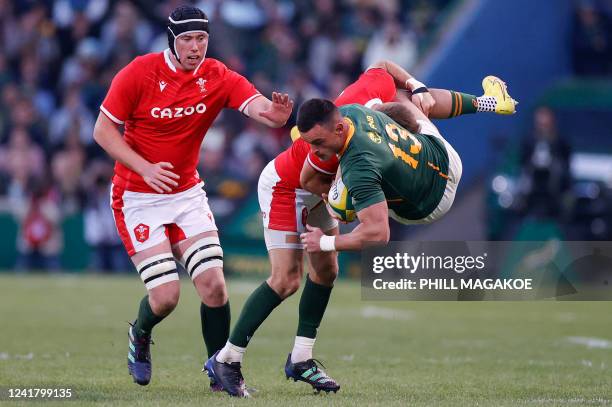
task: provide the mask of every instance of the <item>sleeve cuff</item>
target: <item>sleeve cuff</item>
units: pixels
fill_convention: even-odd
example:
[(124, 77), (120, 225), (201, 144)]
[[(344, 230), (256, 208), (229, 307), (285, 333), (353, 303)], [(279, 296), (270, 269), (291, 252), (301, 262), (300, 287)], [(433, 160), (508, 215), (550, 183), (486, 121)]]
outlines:
[(310, 158), (310, 156), (307, 156), (307, 160), (310, 165), (316, 170), (322, 173), (329, 175), (333, 175), (336, 173), (334, 172), (333, 172), (325, 170), (314, 164)]
[(100, 108), (101, 111), (111, 120), (117, 124), (121, 124), (120, 125), (124, 124), (124, 121), (121, 120), (116, 117), (109, 112), (105, 107), (101, 105)]

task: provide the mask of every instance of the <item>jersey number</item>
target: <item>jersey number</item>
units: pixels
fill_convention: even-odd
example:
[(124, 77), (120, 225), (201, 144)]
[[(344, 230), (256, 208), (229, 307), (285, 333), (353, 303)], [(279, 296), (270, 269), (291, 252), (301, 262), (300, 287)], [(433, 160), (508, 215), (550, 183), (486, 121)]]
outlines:
[(387, 134), (395, 143), (399, 142), (399, 139), (406, 140), (410, 139), (412, 143), (410, 146), (409, 152), (404, 151), (398, 146), (388, 142), (388, 145), (395, 158), (399, 158), (409, 165), (414, 169), (416, 169), (418, 165), (418, 160), (412, 156), (414, 156), (420, 153), (422, 146), (419, 140), (406, 130), (393, 123), (388, 123), (385, 128)]

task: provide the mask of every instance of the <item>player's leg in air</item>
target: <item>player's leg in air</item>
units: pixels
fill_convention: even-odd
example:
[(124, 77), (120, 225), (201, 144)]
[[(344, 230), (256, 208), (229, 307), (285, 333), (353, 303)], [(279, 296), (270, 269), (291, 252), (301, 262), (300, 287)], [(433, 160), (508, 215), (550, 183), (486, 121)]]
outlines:
[[(505, 115), (514, 114), (518, 103), (508, 93), (506, 84), (500, 79), (494, 76), (488, 76), (483, 79), (482, 84), (484, 92), (482, 96), (477, 96), (461, 92), (451, 90), (430, 88), (428, 91), (429, 95), (434, 99), (435, 103), (429, 111), (428, 119), (445, 119), (467, 114), (490, 112)], [(420, 102), (427, 92), (416, 93), (411, 95), (410, 100), (418, 107)]]
[[(271, 264), (271, 275), (248, 298), (226, 344), (223, 349), (207, 361), (206, 366), (209, 376), (221, 384), (224, 390), (233, 396), (244, 397), (249, 396), (241, 371), (241, 363), (248, 344), (259, 327), (280, 303), (299, 289), (303, 275), (303, 248), (299, 240), (299, 234), (304, 228), (307, 221), (331, 234), (338, 234), (337, 222), (329, 216), (323, 205), (315, 206), (320, 199), (305, 191), (292, 188), (282, 188), (277, 184), (278, 178), (272, 161), (264, 170), (260, 178), (258, 189), (260, 205), (264, 214), (264, 234)], [(310, 276), (303, 291), (300, 303), (298, 334), (295, 347), (291, 354), (296, 354), (295, 359), (290, 355), (285, 373), (292, 376), (298, 372), (309, 384), (324, 390), (336, 390), (340, 387), (319, 369), (319, 375), (304, 372), (313, 368), (312, 351), (316, 332), (324, 313), (338, 269), (335, 259), (336, 254), (329, 253), (325, 261), (315, 258), (311, 264)], [(276, 189), (273, 197), (272, 188)], [(307, 364), (309, 369), (303, 369)]]
[[(426, 92), (412, 94), (411, 98), (402, 101), (402, 105), (411, 113), (407, 117), (403, 115), (402, 109), (394, 109), (393, 104), (380, 105), (377, 109), (387, 114), (408, 130), (431, 135), (440, 139), (446, 147), (449, 159), (449, 177), (444, 195), (439, 204), (432, 213), (423, 219), (415, 220), (405, 219), (397, 213), (390, 204), (389, 209), (389, 216), (402, 224), (421, 224), (434, 222), (444, 216), (452, 206), (462, 173), (462, 165), (460, 157), (453, 147), (440, 133), (431, 120), (452, 118), (460, 115), (487, 112), (506, 115), (515, 113), (517, 102), (508, 95), (506, 84), (500, 79), (493, 76), (488, 76), (483, 79), (482, 83), (484, 94), (479, 97), (465, 93), (442, 89), (430, 89)], [(431, 95), (435, 103), (429, 110), (429, 118), (424, 114), (418, 106), (423, 100), (421, 95)]]
[(152, 247), (136, 253), (131, 258), (149, 293), (141, 300), (136, 321), (130, 325), (129, 332), (128, 370), (135, 382), (141, 385), (146, 385), (150, 382), (152, 369), (150, 349), (152, 329), (174, 310), (179, 300), (180, 286), (176, 265), (171, 249), (170, 243), (167, 239)]

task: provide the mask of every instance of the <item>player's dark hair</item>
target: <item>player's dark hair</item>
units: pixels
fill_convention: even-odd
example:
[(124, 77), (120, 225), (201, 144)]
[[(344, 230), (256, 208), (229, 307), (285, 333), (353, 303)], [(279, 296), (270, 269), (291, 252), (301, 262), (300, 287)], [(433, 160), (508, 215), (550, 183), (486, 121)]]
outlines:
[(330, 100), (315, 98), (314, 99), (310, 99), (304, 102), (300, 107), (297, 114), (297, 127), (300, 132), (307, 132), (318, 124), (325, 124), (332, 118), (337, 109), (337, 108)]
[(381, 112), (388, 116), (398, 124), (404, 128), (412, 133), (417, 133), (419, 129), (419, 126), (413, 113), (405, 106), (401, 103), (395, 102), (389, 102), (374, 106), (374, 110)]

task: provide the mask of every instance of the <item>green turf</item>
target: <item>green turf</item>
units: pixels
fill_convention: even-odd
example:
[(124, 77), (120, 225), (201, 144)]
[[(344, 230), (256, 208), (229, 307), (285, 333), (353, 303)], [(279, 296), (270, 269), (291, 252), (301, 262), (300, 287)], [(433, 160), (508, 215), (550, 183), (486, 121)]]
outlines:
[[(71, 387), (78, 398), (74, 405), (98, 404), (139, 406), (166, 405), (358, 405), (443, 405), (447, 406), (596, 405), (612, 403), (612, 350), (605, 341), (600, 348), (571, 343), (568, 337), (591, 337), (612, 341), (612, 315), (610, 303), (549, 302), (511, 303), (362, 302), (356, 283), (340, 281), (334, 291), (315, 351), (315, 356), (324, 361), (328, 372), (342, 384), (338, 394), (314, 395), (306, 384), (285, 381), (282, 369), (295, 333), (298, 295), (281, 305), (255, 336), (248, 350), (243, 371), (249, 385), (260, 390), (252, 400), (233, 400), (222, 394), (211, 394), (201, 370), (204, 348), (200, 334), (198, 300), (189, 283), (185, 283), (178, 309), (155, 330), (153, 351), (154, 375), (150, 386), (138, 387), (127, 374), (127, 321), (133, 318), (144, 289), (136, 277), (16, 276), (0, 275), (0, 387)], [(256, 286), (255, 282), (229, 281), (232, 315), (236, 318), (245, 297)]]

